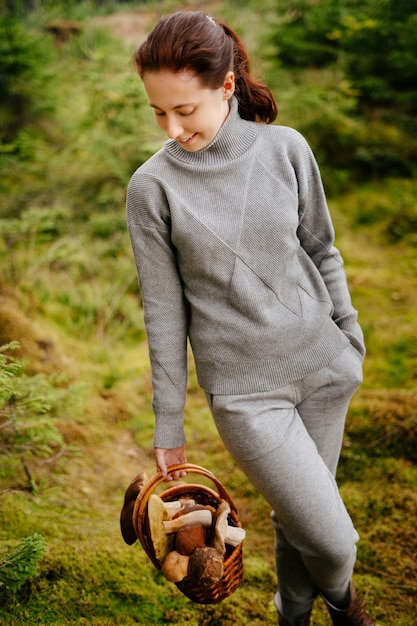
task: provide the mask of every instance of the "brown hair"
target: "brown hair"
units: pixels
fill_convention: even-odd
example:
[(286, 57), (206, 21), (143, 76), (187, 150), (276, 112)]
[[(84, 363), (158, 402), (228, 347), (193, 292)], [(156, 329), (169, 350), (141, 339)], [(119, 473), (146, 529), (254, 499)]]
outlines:
[(228, 71), (232, 70), (235, 75), (235, 94), (237, 98), (241, 117), (247, 120), (271, 123), (275, 120), (278, 110), (273, 94), (268, 87), (251, 76), (249, 55), (240, 37), (226, 24), (197, 11), (182, 11), (161, 17), (145, 42), (137, 48), (134, 54), (134, 62), (138, 73), (142, 78), (147, 71), (167, 70), (177, 72), (188, 70), (198, 76), (202, 86), (213, 89), (220, 88)]

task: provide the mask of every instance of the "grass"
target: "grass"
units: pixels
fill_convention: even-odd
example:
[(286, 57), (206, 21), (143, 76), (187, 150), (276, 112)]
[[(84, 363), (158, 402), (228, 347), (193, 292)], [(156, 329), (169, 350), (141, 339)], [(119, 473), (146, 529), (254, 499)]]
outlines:
[[(221, 626), (277, 624), (272, 600), (275, 587), (272, 532), (268, 507), (230, 459), (218, 437), (191, 362), (186, 418), (189, 461), (212, 469), (232, 494), (247, 533), (244, 545), (244, 581), (235, 594), (217, 606), (194, 605), (156, 571), (139, 545), (124, 545), (118, 524), (125, 489), (138, 471), (154, 472), (151, 385), (139, 293), (124, 218), (125, 182), (137, 162), (138, 144), (146, 146), (141, 157), (146, 158), (161, 138), (150, 129), (138, 137), (147, 115), (141, 108), (142, 96), (131, 75), (125, 47), (89, 29), (83, 42), (61, 50), (57, 74), (69, 69), (82, 80), (83, 90), (73, 81), (62, 81), (62, 95), (51, 142), (38, 136), (32, 157), (9, 168), (3, 180), (2, 227), (12, 228), (11, 237), (0, 239), (0, 344), (18, 338), (29, 382), (41, 374), (56, 385), (56, 374), (63, 374), (71, 402), (56, 405), (51, 416), (64, 442), (49, 456), (26, 455), (26, 472), (19, 456), (6, 458), (0, 449), (0, 554), (7, 552), (23, 538), (38, 532), (46, 539), (47, 550), (35, 573), (15, 595), (0, 587), (0, 624), (87, 625), (174, 624), (178, 626)], [(416, 496), (417, 346), (416, 341), (417, 275), (413, 210), (416, 188), (415, 181), (385, 180), (331, 196), (330, 204), (355, 306), (359, 309), (368, 349), (364, 382), (350, 408), (338, 477), (342, 494), (361, 536), (355, 582), (371, 613), (383, 626), (413, 626), (417, 620), (417, 578), (415, 569), (417, 500)], [(239, 12), (230, 4), (214, 6), (242, 30), (250, 30), (250, 3)], [(330, 624), (322, 601), (316, 603), (312, 622), (318, 626)], [(161, 3), (141, 9), (161, 12), (167, 5)], [(286, 123), (295, 122), (288, 105), (283, 115)], [(251, 46), (256, 46), (255, 28), (250, 35)]]

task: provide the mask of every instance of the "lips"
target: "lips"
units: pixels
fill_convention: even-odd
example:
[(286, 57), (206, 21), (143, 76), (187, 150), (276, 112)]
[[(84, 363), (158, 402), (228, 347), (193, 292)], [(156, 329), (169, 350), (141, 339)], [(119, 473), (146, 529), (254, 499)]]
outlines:
[(190, 142), (197, 134), (198, 133), (195, 133), (189, 137), (185, 139), (179, 139), (179, 142), (183, 144), (186, 144)]

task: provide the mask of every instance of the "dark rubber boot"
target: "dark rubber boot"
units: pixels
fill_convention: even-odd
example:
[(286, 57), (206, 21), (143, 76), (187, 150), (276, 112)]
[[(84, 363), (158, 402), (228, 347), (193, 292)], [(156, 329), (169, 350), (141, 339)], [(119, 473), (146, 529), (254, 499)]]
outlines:
[(376, 626), (375, 622), (368, 616), (360, 602), (355, 590), (353, 583), (351, 581), (350, 586), (350, 599), (349, 606), (343, 610), (338, 609), (333, 606), (324, 598), (333, 624), (333, 626)]

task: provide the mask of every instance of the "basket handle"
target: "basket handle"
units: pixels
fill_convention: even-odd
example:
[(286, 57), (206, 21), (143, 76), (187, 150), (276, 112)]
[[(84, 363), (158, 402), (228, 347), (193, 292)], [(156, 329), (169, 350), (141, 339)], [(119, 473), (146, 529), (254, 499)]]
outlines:
[[(186, 471), (187, 473), (194, 473), (205, 477), (212, 481), (215, 485), (221, 498), (228, 501), (232, 509), (236, 512), (237, 510), (229, 494), (223, 485), (212, 472), (201, 466), (188, 463), (183, 463), (170, 466), (167, 471), (168, 475), (171, 475), (179, 471)], [(151, 493), (162, 483), (167, 479), (161, 472), (158, 472), (145, 484), (138, 496), (139, 501), (144, 496)]]

